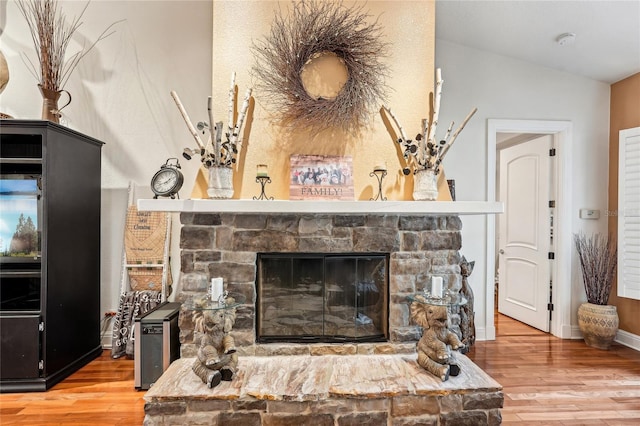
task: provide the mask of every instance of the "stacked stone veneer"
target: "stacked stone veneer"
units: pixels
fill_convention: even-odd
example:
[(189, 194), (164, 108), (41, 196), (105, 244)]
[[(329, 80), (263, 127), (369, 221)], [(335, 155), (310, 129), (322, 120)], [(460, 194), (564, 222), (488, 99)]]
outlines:
[[(245, 303), (237, 309), (237, 318), (233, 332), (240, 355), (300, 355), (397, 353), (414, 351), (421, 332), (418, 327), (410, 323), (408, 296), (423, 289), (428, 274), (443, 275), (445, 284), (457, 291), (462, 286), (459, 266), (461, 242), (461, 219), (457, 216), (416, 216), (392, 215), (260, 214), (181, 213), (181, 277), (178, 289), (177, 301), (184, 301), (207, 294), (211, 277), (223, 277), (229, 292), (243, 295)], [(389, 278), (389, 342), (377, 344), (255, 344), (256, 254), (260, 252), (319, 253), (390, 253)], [(193, 327), (189, 315), (180, 315), (180, 334), (183, 356), (194, 356)]]
[(444, 383), (427, 373), (417, 364), (415, 354), (396, 354), (392, 355), (356, 355), (347, 357), (332, 355), (322, 357), (302, 356), (240, 357), (237, 377), (232, 382), (224, 382), (212, 389), (207, 388), (191, 371), (192, 358), (185, 358), (174, 361), (163, 375), (145, 395), (145, 426), (194, 425), (247, 426), (411, 426), (441, 425), (468, 426), (497, 425), (501, 423), (501, 409), (504, 399), (501, 386), (462, 354), (459, 358), (462, 373)]

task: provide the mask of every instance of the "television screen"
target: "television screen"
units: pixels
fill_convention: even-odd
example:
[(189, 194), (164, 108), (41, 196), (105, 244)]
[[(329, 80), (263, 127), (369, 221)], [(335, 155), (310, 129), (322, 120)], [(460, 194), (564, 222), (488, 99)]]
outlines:
[(19, 260), (36, 259), (40, 257), (40, 247), (39, 202), (41, 191), (39, 187), (40, 176), (10, 175), (1, 175), (0, 180), (0, 257), (6, 260), (11, 259)]

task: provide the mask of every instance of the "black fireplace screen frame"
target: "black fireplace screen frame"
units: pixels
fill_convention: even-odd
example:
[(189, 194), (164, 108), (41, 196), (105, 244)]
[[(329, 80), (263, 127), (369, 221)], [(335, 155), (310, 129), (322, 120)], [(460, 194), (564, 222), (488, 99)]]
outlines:
[(256, 260), (256, 343), (309, 343), (384, 342), (389, 341), (389, 253), (258, 253)]

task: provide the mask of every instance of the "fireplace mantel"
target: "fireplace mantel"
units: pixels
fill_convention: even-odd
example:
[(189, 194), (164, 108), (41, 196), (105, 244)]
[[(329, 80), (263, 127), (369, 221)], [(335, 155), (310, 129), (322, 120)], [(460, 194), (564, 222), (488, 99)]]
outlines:
[(222, 213), (249, 213), (258, 214), (262, 213), (277, 214), (365, 214), (430, 215), (476, 215), (497, 214), (505, 212), (503, 202), (469, 201), (383, 201), (299, 201), (277, 200), (262, 201), (250, 200), (239, 200), (187, 199), (180, 200), (172, 199), (139, 199), (137, 205), (138, 209), (142, 211), (155, 211), (201, 213), (211, 212)]

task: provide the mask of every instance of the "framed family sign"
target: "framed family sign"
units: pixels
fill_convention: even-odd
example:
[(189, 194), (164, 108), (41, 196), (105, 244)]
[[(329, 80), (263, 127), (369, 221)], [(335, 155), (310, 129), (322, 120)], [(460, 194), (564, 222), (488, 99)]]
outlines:
[(290, 175), (290, 200), (343, 200), (354, 201), (352, 157), (344, 156), (299, 155), (292, 155), (290, 159), (291, 170)]

